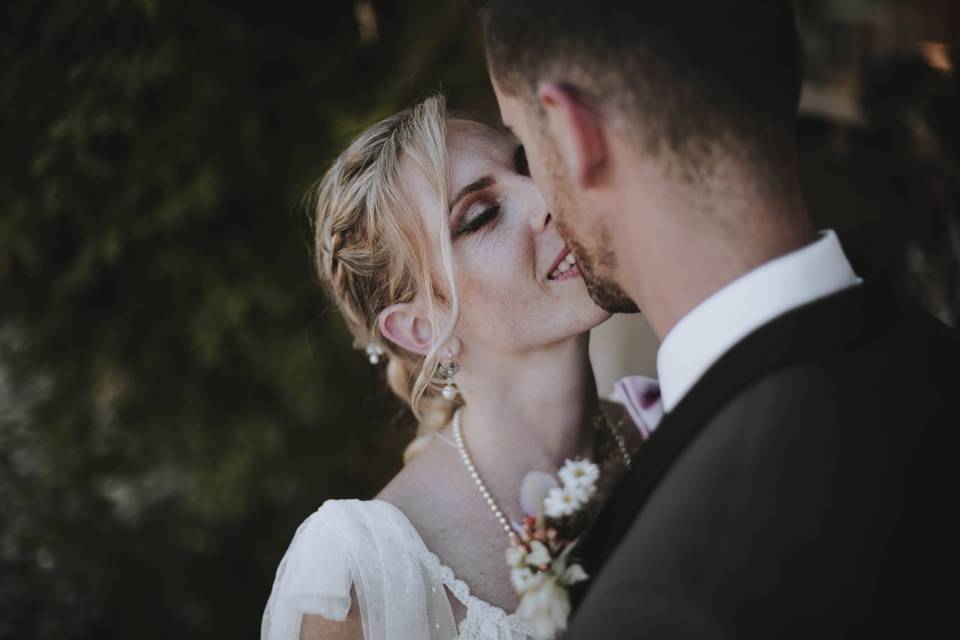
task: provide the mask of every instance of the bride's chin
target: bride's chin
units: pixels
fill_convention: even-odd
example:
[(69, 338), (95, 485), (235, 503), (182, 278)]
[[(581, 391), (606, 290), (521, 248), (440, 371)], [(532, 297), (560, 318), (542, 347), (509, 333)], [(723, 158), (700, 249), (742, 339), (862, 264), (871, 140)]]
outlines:
[(613, 316), (613, 314), (596, 305), (596, 304), (588, 294), (583, 302), (584, 308), (582, 312), (583, 322), (585, 326), (585, 330), (590, 330), (606, 322)]
[(597, 306), (597, 319), (595, 323), (591, 326), (591, 329), (603, 324), (612, 318), (613, 314)]
[(578, 320), (572, 328), (571, 336), (589, 333), (589, 331), (603, 324), (611, 318), (612, 314), (593, 304), (592, 300), (588, 300), (588, 307), (578, 314)]
[(604, 323), (611, 318), (613, 314), (598, 306), (593, 300), (585, 286), (583, 286), (582, 291), (577, 293), (577, 297), (571, 304), (571, 311), (582, 321), (577, 323), (583, 326), (583, 330), (587, 331)]

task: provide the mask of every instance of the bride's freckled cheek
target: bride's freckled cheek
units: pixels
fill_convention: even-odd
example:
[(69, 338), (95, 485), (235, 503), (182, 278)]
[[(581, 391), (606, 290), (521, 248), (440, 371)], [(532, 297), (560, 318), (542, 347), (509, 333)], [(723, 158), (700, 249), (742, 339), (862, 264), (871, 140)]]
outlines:
[(497, 328), (505, 332), (513, 332), (518, 324), (524, 324), (533, 318), (536, 309), (527, 289), (516, 285), (518, 283), (488, 282), (471, 291), (471, 300), (465, 300), (465, 309), (476, 322), (481, 322), (490, 330)]

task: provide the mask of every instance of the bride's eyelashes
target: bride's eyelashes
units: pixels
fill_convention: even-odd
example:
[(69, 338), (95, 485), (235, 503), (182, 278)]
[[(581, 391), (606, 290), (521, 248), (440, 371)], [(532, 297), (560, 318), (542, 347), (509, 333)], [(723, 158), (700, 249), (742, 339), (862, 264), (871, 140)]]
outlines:
[(514, 168), (517, 173), (523, 176), (529, 177), (530, 175), (529, 168), (524, 146), (520, 144), (514, 149), (513, 160)]
[(456, 229), (456, 236), (470, 235), (479, 231), (492, 222), (495, 221), (501, 211), (502, 203), (499, 201), (489, 205), (478, 203), (469, 210), (462, 218)]

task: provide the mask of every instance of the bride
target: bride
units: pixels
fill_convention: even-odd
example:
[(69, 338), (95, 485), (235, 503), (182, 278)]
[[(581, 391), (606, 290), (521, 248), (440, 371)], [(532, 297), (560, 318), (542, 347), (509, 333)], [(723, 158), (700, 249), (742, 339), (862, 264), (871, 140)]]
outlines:
[(405, 466), (373, 500), (328, 500), (299, 527), (279, 568), (261, 625), (264, 640), (351, 638), (528, 638), (538, 635), (535, 622), (514, 613), (520, 601), (505, 555), (531, 508), (520, 492), (573, 459), (594, 460), (603, 476), (616, 477), (629, 462), (628, 451), (635, 448), (656, 420), (655, 411), (619, 410), (599, 401), (588, 355), (588, 331), (609, 317), (591, 301), (575, 261), (528, 173), (522, 148), (506, 135), (477, 122), (448, 116), (442, 97), (434, 96), (369, 128), (342, 153), (320, 183), (315, 200), (316, 268), (356, 339), (374, 364), (385, 361), (387, 382), (419, 418), (419, 432), (405, 452)]

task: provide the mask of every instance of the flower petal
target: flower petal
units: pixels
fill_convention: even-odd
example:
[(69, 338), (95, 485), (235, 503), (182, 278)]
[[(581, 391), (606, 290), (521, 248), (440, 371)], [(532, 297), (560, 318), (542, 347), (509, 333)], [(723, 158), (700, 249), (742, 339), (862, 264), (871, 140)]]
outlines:
[(559, 483), (551, 474), (540, 471), (530, 471), (524, 478), (520, 487), (520, 501), (521, 507), (525, 514), (536, 517), (542, 514), (544, 509), (544, 501), (551, 489), (558, 487)]
[(526, 561), (529, 565), (539, 567), (549, 565), (552, 559), (547, 547), (540, 541), (534, 540), (530, 545), (530, 551), (526, 556)]
[(561, 580), (564, 585), (572, 585), (582, 581), (588, 579), (588, 575), (580, 564), (571, 564), (566, 570), (563, 575)]
[(566, 590), (558, 585), (555, 576), (539, 574), (545, 576), (537, 585), (528, 589), (521, 599), (520, 604), (517, 610), (517, 615), (529, 622), (536, 638), (540, 640), (548, 640), (554, 638), (566, 628), (570, 612), (570, 605), (569, 596)]
[(511, 582), (516, 592), (522, 596), (526, 592), (532, 588), (538, 587), (545, 577), (545, 574), (539, 572), (535, 573), (528, 568), (523, 568), (519, 569), (513, 569), (510, 576)]
[(525, 560), (527, 553), (523, 546), (511, 544), (506, 550), (505, 554), (507, 562), (511, 567), (520, 568), (526, 564)]

